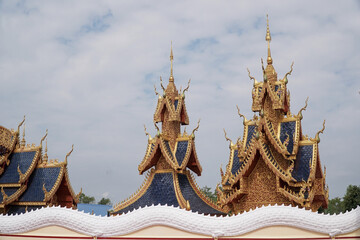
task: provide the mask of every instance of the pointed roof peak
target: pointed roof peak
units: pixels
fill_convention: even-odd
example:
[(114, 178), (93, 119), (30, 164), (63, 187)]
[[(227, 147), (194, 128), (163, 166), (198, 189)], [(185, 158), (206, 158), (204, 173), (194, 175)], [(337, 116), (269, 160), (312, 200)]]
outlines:
[(269, 27), (269, 23), (268, 14), (267, 16), (267, 28), (266, 37), (265, 39), (268, 43), (268, 54), (267, 61), (268, 65), (271, 65), (272, 64), (272, 60), (270, 48), (271, 37)]
[(173, 82), (174, 81), (173, 72), (173, 53), (172, 44), (172, 40), (171, 42), (171, 50), (170, 55), (171, 69), (170, 75), (169, 82)]

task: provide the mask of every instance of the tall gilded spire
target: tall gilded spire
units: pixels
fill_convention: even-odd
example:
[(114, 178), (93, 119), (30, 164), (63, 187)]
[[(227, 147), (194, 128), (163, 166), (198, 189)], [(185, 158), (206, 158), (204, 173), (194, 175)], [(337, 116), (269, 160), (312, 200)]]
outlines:
[(267, 62), (269, 65), (272, 64), (272, 60), (271, 56), (270, 45), (271, 37), (269, 27), (269, 23), (268, 14), (267, 16), (267, 28), (266, 37), (265, 39), (268, 43), (268, 55)]
[(44, 153), (43, 159), (43, 163), (46, 165), (48, 161), (48, 156), (47, 151), (48, 153), (47, 141), (47, 137), (46, 139), (45, 154)]
[(25, 147), (26, 143), (25, 136), (25, 124), (24, 122), (23, 131), (23, 136), (22, 134), (23, 137), (20, 143), (21, 148), (22, 147)]
[(170, 57), (171, 67), (171, 71), (170, 75), (169, 82), (173, 82), (174, 81), (173, 72), (173, 55), (172, 44), (172, 40), (171, 43), (171, 48)]

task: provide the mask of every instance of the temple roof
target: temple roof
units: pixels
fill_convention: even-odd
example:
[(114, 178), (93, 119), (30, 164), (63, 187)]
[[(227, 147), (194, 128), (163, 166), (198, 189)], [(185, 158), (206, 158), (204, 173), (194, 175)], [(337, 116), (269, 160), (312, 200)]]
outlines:
[[(247, 195), (252, 187), (247, 181), (259, 161), (263, 161), (270, 171), (267, 177), (271, 178), (271, 174), (275, 174), (276, 183), (275, 187), (277, 192), (281, 193), (291, 203), (295, 203), (300, 206), (314, 209), (322, 206), (326, 207), (328, 192), (325, 182), (325, 175), (322, 171), (318, 152), (319, 134), (324, 131), (325, 126), (323, 123), (323, 129), (318, 132), (314, 138), (302, 135), (301, 121), (303, 117), (302, 111), (306, 110), (308, 98), (296, 116), (290, 112), (290, 94), (286, 88), (288, 81), (287, 76), (291, 74), (293, 66), (283, 79), (277, 79), (277, 73), (272, 65), (273, 61), (270, 51), (270, 45), (271, 37), (268, 25), (266, 39), (268, 43), (268, 52), (267, 65), (263, 70), (264, 81), (259, 82), (249, 74), (250, 79), (255, 81), (252, 93), (253, 102), (252, 109), (255, 113), (253, 119), (247, 120), (245, 116), (241, 114), (238, 107), (238, 114), (244, 118), (243, 122), (244, 128), (243, 137), (238, 139), (235, 144), (225, 136), (230, 142), (230, 158), (225, 173), (221, 172), (221, 183), (224, 189), (217, 188), (223, 206), (228, 205), (231, 209), (231, 204), (239, 204), (243, 196)], [(318, 202), (312, 206), (314, 199)], [(259, 176), (264, 173), (258, 172)]]
[[(136, 193), (127, 200), (115, 206), (112, 214), (120, 214), (141, 207), (160, 204), (161, 205), (171, 205), (202, 213), (213, 214), (224, 214), (217, 206), (204, 196), (190, 174), (190, 170), (200, 176), (202, 169), (196, 154), (195, 143), (195, 132), (199, 127), (199, 121), (196, 128), (188, 135), (185, 130), (181, 135), (181, 125), (185, 125), (189, 124), (189, 119), (186, 111), (185, 102), (185, 92), (189, 89), (190, 79), (187, 86), (182, 92), (178, 91), (174, 82), (173, 69), (173, 53), (171, 48), (170, 60), (171, 62), (171, 68), (169, 80), (167, 87), (164, 87), (161, 78), (161, 86), (163, 90), (162, 96), (155, 90), (156, 95), (159, 95), (157, 105), (154, 116), (154, 124), (157, 129), (156, 137), (152, 138), (145, 128), (145, 134), (148, 135), (148, 142), (144, 158), (138, 167), (139, 173), (142, 174), (148, 170), (147, 177), (142, 186)], [(157, 125), (160, 121), (162, 125), (160, 130)]]
[(115, 206), (112, 214), (121, 214), (142, 207), (154, 205), (164, 205), (185, 208), (194, 212), (204, 213), (214, 215), (224, 214), (214, 203), (203, 194), (199, 190), (194, 180), (189, 171), (179, 174), (174, 171), (159, 171), (151, 170), (140, 189), (135, 194), (125, 201)]
[[(0, 201), (0, 210), (4, 213), (18, 213), (27, 211), (38, 206), (44, 206), (54, 204), (71, 207), (75, 202), (75, 206), (78, 199), (71, 187), (67, 171), (67, 159), (72, 150), (66, 155), (64, 163), (57, 160), (52, 160), (48, 161), (47, 150), (47, 140), (44, 154), (42, 154), (42, 143), (47, 136), (47, 134), (41, 139), (39, 147), (34, 144), (26, 144), (25, 137), (25, 125), (21, 142), (18, 137), (20, 129), (24, 121), (19, 124), (17, 132), (0, 127), (0, 143), (2, 161), (0, 171), (0, 186), (1, 190)], [(62, 185), (61, 193), (57, 191)]]
[(170, 145), (169, 140), (160, 135), (153, 138), (149, 137), (148, 144), (144, 159), (140, 164), (138, 168), (140, 174), (144, 173), (144, 172), (157, 164), (161, 157), (164, 157), (165, 160), (173, 170), (179, 172), (183, 171), (188, 168), (195, 172), (197, 175), (201, 175), (202, 168), (198, 160), (195, 148), (195, 143), (193, 137), (185, 134), (177, 138), (176, 139), (174, 148)]

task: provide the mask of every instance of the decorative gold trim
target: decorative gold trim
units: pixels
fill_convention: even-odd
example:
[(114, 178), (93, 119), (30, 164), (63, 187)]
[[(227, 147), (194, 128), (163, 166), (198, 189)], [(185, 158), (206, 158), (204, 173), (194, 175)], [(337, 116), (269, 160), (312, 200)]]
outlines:
[(20, 169), (20, 165), (18, 163), (17, 171), (19, 175), (19, 182), (18, 180), (19, 184), (20, 184), (24, 182), (25, 180), (25, 174), (22, 173)]
[[(54, 195), (58, 189), (62, 181), (66, 167), (64, 166), (59, 167), (61, 168), (58, 176), (51, 190), (46, 193), (48, 193), (48, 197), (45, 192), (44, 190), (44, 192), (45, 198), (44, 196), (44, 201), (49, 201)], [(74, 198), (75, 195), (72, 190), (72, 197)], [(68, 182), (69, 189), (70, 191), (70, 182)], [(43, 186), (43, 191), (44, 189), (44, 184)], [(46, 191), (46, 188), (45, 189)], [(71, 194), (71, 191), (70, 192)]]
[(196, 182), (194, 178), (193, 174), (190, 173), (190, 171), (186, 171), (186, 177), (187, 177), (190, 184), (193, 189), (198, 196), (200, 198), (207, 204), (211, 207), (218, 211), (223, 212), (223, 210), (218, 206), (209, 198), (203, 194), (200, 190), (200, 188)]
[(186, 209), (187, 205), (187, 201), (184, 197), (181, 191), (179, 184), (178, 178), (178, 174), (174, 172), (173, 173), (173, 179), (175, 194), (180, 207), (180, 208), (185, 209)]
[(45, 184), (44, 182), (43, 185), (42, 189), (44, 193), (44, 197), (43, 201), (45, 202), (49, 201), (50, 198), (49, 193), (46, 189)]
[[(79, 202), (79, 198), (82, 191), (82, 188), (78, 195), (76, 195), (71, 185), (70, 181), (67, 167), (65, 165), (64, 170), (64, 176), (67, 183), (67, 184), (70, 194), (74, 200), (75, 203), (77, 204)], [(57, 191), (56, 189), (55, 193)]]
[(19, 198), (27, 188), (27, 185), (22, 185), (17, 191), (10, 196), (4, 201), (2, 202), (3, 204), (7, 205), (13, 202)]
[(0, 187), (19, 187), (22, 185), (19, 183), (2, 183), (4, 184), (0, 184)]
[[(151, 163), (154, 156), (158, 150), (159, 146), (158, 137), (155, 138), (151, 140), (149, 138), (145, 155), (142, 161), (138, 166), (138, 170), (140, 174), (143, 174), (143, 172), (150, 168), (149, 164)], [(152, 151), (151, 150), (151, 145), (154, 144), (154, 147)]]
[[(8, 159), (8, 158), (13, 151), (16, 146), (17, 141), (18, 137), (18, 132), (15, 132), (11, 131), (4, 127), (0, 126), (0, 129), (7, 132), (8, 135), (10, 135), (10, 140), (12, 136), (12, 141), (11, 139), (10, 143), (6, 144), (4, 139), (0, 139), (1, 145), (4, 145), (9, 151), (9, 152), (0, 157), (0, 165), (1, 165), (6, 162), (8, 166), (10, 162)], [(1, 171), (0, 176), (2, 173)], [(8, 146), (5, 146), (6, 145)]]
[(136, 192), (131, 195), (131, 196), (119, 203), (114, 205), (113, 208), (114, 210), (113, 212), (116, 216), (116, 212), (127, 207), (138, 200), (147, 190), (151, 184), (155, 175), (155, 170), (152, 168), (147, 174), (142, 184)]
[(3, 200), (3, 202), (7, 200), (8, 198), (8, 196), (5, 192), (3, 187), (1, 187), (1, 192)]
[(17, 201), (12, 203), (9, 205), (25, 206), (45, 206), (48, 204), (45, 202), (19, 202)]

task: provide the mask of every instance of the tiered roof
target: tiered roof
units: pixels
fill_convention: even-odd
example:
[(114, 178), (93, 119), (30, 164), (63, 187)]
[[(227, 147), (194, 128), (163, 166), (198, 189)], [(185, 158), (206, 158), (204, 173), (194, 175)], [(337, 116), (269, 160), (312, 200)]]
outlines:
[(67, 158), (71, 152), (67, 154), (64, 162), (60, 162), (53, 160), (48, 161), (47, 150), (47, 140), (46, 143), (45, 154), (42, 154), (42, 144), (48, 133), (41, 139), (39, 146), (26, 144), (25, 137), (25, 124), (24, 126), (23, 137), (21, 141), (19, 137), (20, 127), (24, 124), (25, 118), (19, 125), (17, 131), (7, 129), (0, 126), (0, 184), (1, 191), (0, 200), (0, 212), (10, 214), (23, 213), (32, 209), (36, 209), (45, 206), (57, 205), (69, 207), (76, 207), (79, 197), (75, 195), (70, 185), (67, 167)]
[[(200, 176), (202, 169), (196, 154), (194, 133), (198, 129), (199, 125), (194, 129), (190, 135), (185, 132), (181, 133), (181, 125), (189, 125), (189, 120), (185, 104), (185, 92), (188, 91), (190, 80), (187, 87), (182, 91), (178, 91), (174, 83), (173, 70), (173, 53), (171, 48), (170, 61), (171, 59), (171, 70), (168, 84), (166, 88), (161, 84), (163, 91), (162, 95), (155, 91), (158, 96), (158, 101), (154, 116), (154, 123), (157, 130), (157, 135), (153, 138), (145, 131), (148, 136), (148, 143), (144, 159), (139, 165), (138, 169), (140, 174), (142, 174), (147, 171), (147, 176), (143, 184), (137, 192), (128, 199), (115, 206), (112, 214), (121, 214), (142, 207), (153, 205), (170, 205), (182, 208), (196, 212), (215, 215), (223, 214), (220, 208), (203, 194), (199, 189), (190, 170)], [(162, 122), (162, 131), (157, 126), (158, 122)]]
[(318, 152), (319, 134), (323, 132), (325, 127), (325, 120), (322, 128), (313, 139), (302, 134), (301, 121), (303, 117), (301, 112), (306, 110), (307, 104), (296, 114), (290, 113), (290, 93), (287, 89), (288, 77), (292, 72), (292, 68), (282, 79), (278, 79), (274, 68), (270, 50), (270, 43), (271, 39), (269, 25), (267, 25), (266, 41), (268, 42), (268, 55), (266, 68), (263, 67), (263, 81), (259, 82), (249, 74), (250, 79), (254, 81), (252, 93), (253, 102), (252, 109), (256, 114), (249, 120), (238, 111), (239, 115), (243, 118), (244, 132), (242, 137), (234, 144), (230, 139), (230, 157), (225, 173), (222, 172), (222, 189), (218, 188), (219, 202), (223, 207), (236, 213), (269, 204), (285, 204), (303, 207), (316, 211), (320, 206), (327, 207), (328, 199), (328, 191), (325, 182), (325, 175), (322, 170)]

